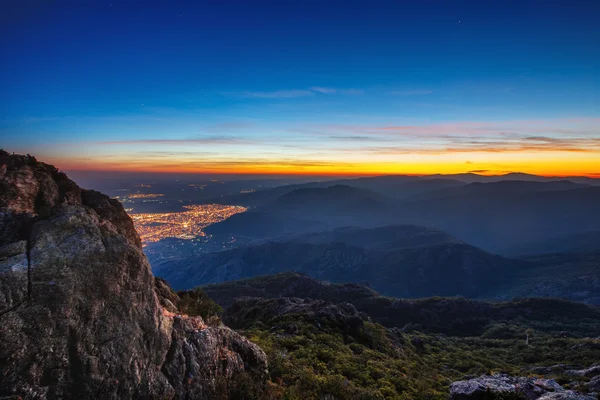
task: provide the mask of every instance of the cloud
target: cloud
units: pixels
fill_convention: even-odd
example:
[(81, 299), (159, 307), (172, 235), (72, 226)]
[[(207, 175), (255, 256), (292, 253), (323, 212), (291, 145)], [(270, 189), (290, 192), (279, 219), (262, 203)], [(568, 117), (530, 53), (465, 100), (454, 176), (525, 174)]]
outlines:
[(276, 91), (249, 91), (241, 93), (241, 97), (252, 98), (275, 99), (280, 98), (291, 98), (306, 97), (316, 95), (358, 95), (363, 94), (363, 90), (357, 89), (342, 89), (318, 86), (313, 86), (306, 89), (278, 90)]
[(315, 94), (315, 92), (310, 90), (277, 90), (279, 91), (265, 92), (243, 92), (242, 96), (250, 98), (264, 98), (268, 99), (279, 98), (293, 98), (311, 96)]
[(353, 148), (349, 145), (346, 151), (358, 154), (431, 154), (483, 152), (488, 153), (531, 152), (554, 152), (587, 153), (600, 152), (600, 131), (593, 128), (599, 121), (595, 117), (585, 119), (578, 119), (576, 124), (570, 120), (561, 119), (500, 121), (467, 121), (422, 125), (335, 125), (313, 126), (307, 134), (328, 139), (351, 142), (386, 142), (386, 146)]
[(163, 138), (155, 139), (140, 139), (116, 141), (107, 141), (95, 142), (95, 144), (104, 145), (118, 145), (141, 144), (162, 144), (166, 145), (171, 144), (182, 144), (197, 145), (221, 143), (230, 143), (228, 144), (236, 143), (247, 144), (253, 142), (248, 140), (229, 136), (211, 136), (207, 137), (184, 138), (180, 139)]
[(309, 90), (317, 93), (326, 94), (334, 94), (338, 92), (338, 90), (334, 88), (323, 87), (313, 86), (314, 87), (310, 87)]
[(432, 90), (424, 89), (417, 89), (413, 90), (408, 90), (392, 91), (392, 94), (397, 95), (411, 96), (418, 95), (427, 95), (433, 93), (433, 91)]

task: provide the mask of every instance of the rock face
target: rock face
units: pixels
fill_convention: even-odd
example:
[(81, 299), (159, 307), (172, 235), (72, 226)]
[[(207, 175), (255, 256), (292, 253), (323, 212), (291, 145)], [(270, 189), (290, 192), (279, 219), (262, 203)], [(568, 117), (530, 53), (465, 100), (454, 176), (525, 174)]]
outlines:
[(450, 400), (484, 400), (493, 399), (536, 400), (596, 400), (595, 396), (583, 394), (565, 389), (555, 381), (551, 379), (541, 379), (521, 377), (513, 377), (506, 375), (495, 375), (491, 376), (482, 376), (478, 378), (456, 382), (452, 383), (450, 390)]
[(98, 192), (83, 190), (54, 167), (38, 162), (33, 157), (12, 155), (0, 150), (0, 397), (15, 396), (37, 399), (78, 398), (126, 399), (135, 398), (168, 399), (215, 399), (219, 379), (234, 379), (237, 374), (250, 373), (255, 380), (263, 379), (266, 369), (266, 357), (258, 347), (224, 326), (207, 326), (201, 318), (177, 315), (177, 297), (164, 282), (155, 282), (131, 220), (118, 202)]

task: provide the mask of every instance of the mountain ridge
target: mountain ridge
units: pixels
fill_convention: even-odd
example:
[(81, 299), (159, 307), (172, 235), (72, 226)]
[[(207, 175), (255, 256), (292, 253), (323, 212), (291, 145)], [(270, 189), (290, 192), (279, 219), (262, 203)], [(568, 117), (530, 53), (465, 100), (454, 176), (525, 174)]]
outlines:
[(367, 229), (354, 227), (267, 240), (263, 242), (183, 260), (170, 260), (154, 266), (156, 274), (164, 278), (177, 288), (184, 289), (202, 284), (230, 280), (291, 270), (303, 272), (316, 278), (334, 281), (346, 280), (361, 282), (369, 282), (371, 286), (387, 294), (403, 297), (421, 297), (429, 295), (462, 295), (474, 296), (476, 288), (499, 283), (504, 275), (503, 269), (513, 269), (527, 262), (506, 259), (500, 256), (487, 253), (435, 229), (401, 225)]

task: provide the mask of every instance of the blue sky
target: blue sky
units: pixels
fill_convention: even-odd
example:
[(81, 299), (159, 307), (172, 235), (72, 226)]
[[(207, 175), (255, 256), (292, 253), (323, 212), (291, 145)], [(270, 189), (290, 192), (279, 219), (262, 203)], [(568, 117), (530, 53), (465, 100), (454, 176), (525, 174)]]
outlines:
[(0, 50), (4, 56), (0, 68), (0, 144), (9, 151), (29, 152), (70, 169), (183, 169), (196, 172), (264, 167), (268, 172), (301, 168), (309, 172), (434, 172), (456, 172), (476, 167), (501, 171), (518, 169), (531, 171), (599, 173), (600, 146), (600, 3), (592, 1), (400, 1), (380, 2), (274, 1), (270, 2), (228, 1), (193, 2), (171, 1), (126, 2), (108, 1), (5, 2), (1, 5)]

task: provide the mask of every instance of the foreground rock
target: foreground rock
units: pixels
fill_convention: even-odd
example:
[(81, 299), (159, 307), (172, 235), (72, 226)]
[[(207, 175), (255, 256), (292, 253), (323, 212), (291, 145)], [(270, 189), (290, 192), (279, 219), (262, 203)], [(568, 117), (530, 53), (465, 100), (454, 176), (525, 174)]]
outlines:
[(450, 392), (450, 400), (457, 400), (519, 399), (528, 400), (596, 400), (595, 396), (583, 394), (565, 389), (552, 379), (542, 379), (522, 377), (513, 377), (506, 375), (494, 375), (492, 376), (483, 376), (473, 379), (455, 382), (451, 385)]
[(211, 399), (219, 395), (220, 383), (247, 372), (259, 383), (266, 372), (266, 357), (258, 347), (224, 326), (207, 326), (201, 318), (177, 315), (177, 296), (162, 282), (155, 283), (132, 222), (119, 203), (98, 192), (82, 190), (54, 167), (38, 162), (32, 157), (10, 155), (0, 150), (0, 398), (11, 396), (36, 399), (75, 398), (129, 399), (134, 398), (167, 399)]

